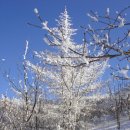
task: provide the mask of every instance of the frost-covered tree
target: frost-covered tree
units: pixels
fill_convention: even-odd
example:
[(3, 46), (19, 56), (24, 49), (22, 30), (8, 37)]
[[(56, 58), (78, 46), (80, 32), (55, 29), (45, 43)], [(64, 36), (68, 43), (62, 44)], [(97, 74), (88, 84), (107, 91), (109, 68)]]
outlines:
[[(68, 14), (67, 10), (60, 14), (59, 20), (56, 20), (58, 24), (57, 27), (50, 28), (47, 21), (43, 22), (40, 17), (37, 9), (34, 10), (36, 14), (42, 23), (42, 28), (48, 32), (48, 34), (44, 39), (48, 45), (53, 47), (53, 51), (50, 50), (38, 52), (35, 51), (35, 56), (39, 59), (40, 63), (34, 64), (29, 61), (26, 62), (28, 66), (39, 78), (43, 83), (50, 95), (52, 100), (56, 101), (58, 106), (52, 104), (53, 112), (50, 111), (50, 116), (57, 116), (59, 121), (57, 123), (57, 129), (75, 130), (80, 124), (83, 128), (84, 126), (80, 118), (81, 114), (85, 115), (89, 115), (92, 108), (96, 101), (104, 97), (100, 91), (103, 86), (101, 80), (99, 79), (105, 70), (107, 66), (107, 61), (95, 62), (91, 63), (91, 59), (86, 59), (85, 57), (89, 52), (87, 45), (86, 39), (84, 34), (83, 44), (76, 44), (72, 36), (76, 34), (76, 30), (71, 27), (72, 26), (71, 19)], [(79, 53), (83, 53), (85, 55), (80, 57)], [(85, 112), (82, 111), (85, 107)]]
[[(28, 50), (28, 42), (27, 40), (25, 52), (23, 56), (22, 69), (19, 69), (19, 77), (17, 81), (15, 78), (15, 80), (10, 77), (12, 76), (8, 75), (6, 76), (8, 80), (10, 86), (13, 91), (14, 96), (11, 98), (10, 98), (6, 95), (7, 96), (2, 95), (2, 97), (0, 101), (0, 106), (1, 112), (0, 117), (1, 115), (0, 124), (0, 129), (5, 130), (9, 129), (12, 130), (30, 130), (34, 129), (38, 130), (39, 128), (46, 129), (44, 128), (49, 126), (47, 125), (45, 126), (47, 119), (45, 120), (47, 114), (47, 110), (49, 107), (49, 103), (46, 103), (45, 101), (44, 92), (42, 88), (40, 87), (42, 86), (38, 80), (38, 77), (34, 77), (33, 75), (30, 75), (26, 65), (25, 62)], [(46, 104), (46, 107), (44, 107), (44, 104)], [(51, 124), (49, 127), (52, 126)], [(44, 114), (44, 118), (43, 116)]]
[(89, 47), (92, 49), (90, 50), (96, 50), (97, 52), (102, 50), (102, 54), (101, 52), (98, 56), (95, 52), (93, 54), (93, 51), (86, 56), (86, 58), (92, 58), (94, 62), (95, 60), (110, 59), (114, 59), (115, 63), (116, 61), (117, 66), (112, 67), (114, 71), (115, 69), (115, 73), (111, 74), (115, 77), (122, 80), (128, 80), (130, 79), (129, 74), (130, 50), (130, 46), (129, 42), (130, 36), (130, 32), (129, 28), (130, 22), (128, 13), (130, 8), (130, 6), (128, 6), (119, 11), (114, 12), (114, 11), (108, 8), (102, 14), (98, 14), (100, 13), (93, 11), (89, 11), (91, 12), (87, 14), (91, 21), (88, 25), (89, 26), (82, 26), (87, 35), (88, 40), (90, 44), (89, 43)]
[[(103, 14), (103, 15), (93, 11), (89, 11), (91, 12), (87, 14), (90, 18), (92, 22), (99, 26), (95, 26), (95, 27), (89, 24), (85, 27), (82, 26), (85, 30), (88, 35), (89, 38), (88, 38), (90, 42), (93, 47), (93, 50), (96, 46), (97, 51), (103, 50), (103, 53), (99, 55), (94, 55), (96, 54), (92, 53), (88, 56), (86, 56), (86, 58), (89, 57), (99, 59), (110, 58), (121, 58), (125, 59), (129, 61), (130, 50), (129, 41), (130, 32), (128, 26), (129, 28), (130, 23), (129, 22), (129, 18), (127, 14), (130, 8), (130, 6), (124, 8), (120, 11), (112, 12), (113, 11), (108, 8), (107, 9)], [(114, 38), (113, 36), (114, 34)]]

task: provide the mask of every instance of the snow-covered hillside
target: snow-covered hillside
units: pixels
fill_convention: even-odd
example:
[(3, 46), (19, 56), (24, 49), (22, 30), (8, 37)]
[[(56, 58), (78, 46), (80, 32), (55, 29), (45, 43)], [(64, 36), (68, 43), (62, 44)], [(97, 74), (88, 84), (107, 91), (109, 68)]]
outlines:
[[(89, 129), (90, 130), (117, 130), (117, 126), (116, 121), (107, 121), (103, 122), (99, 125), (98, 125), (93, 128)], [(130, 130), (130, 120), (127, 119), (129, 118), (123, 117), (121, 120), (121, 126), (120, 130)]]

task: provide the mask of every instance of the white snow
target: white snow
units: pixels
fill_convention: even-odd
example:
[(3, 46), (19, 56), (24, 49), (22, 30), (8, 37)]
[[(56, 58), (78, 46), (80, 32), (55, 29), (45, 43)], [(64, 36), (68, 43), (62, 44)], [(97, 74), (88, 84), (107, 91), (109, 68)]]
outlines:
[(118, 16), (118, 20), (120, 21), (119, 27), (123, 27), (125, 24), (125, 18), (123, 18), (120, 16)]
[[(108, 120), (110, 121), (105, 121), (98, 125), (92, 128), (89, 128), (89, 130), (118, 130), (117, 127), (116, 120)], [(130, 120), (126, 117), (122, 117), (121, 120), (121, 126), (120, 130), (130, 130)]]
[(38, 9), (36, 7), (34, 10), (35, 15), (36, 14), (38, 14)]

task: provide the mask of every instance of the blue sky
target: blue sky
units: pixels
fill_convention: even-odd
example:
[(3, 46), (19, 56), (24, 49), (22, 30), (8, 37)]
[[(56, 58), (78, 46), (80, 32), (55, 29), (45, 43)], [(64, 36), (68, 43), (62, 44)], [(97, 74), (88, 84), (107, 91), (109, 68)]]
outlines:
[[(71, 17), (75, 28), (80, 29), (79, 25), (87, 25), (89, 21), (86, 15), (86, 13), (90, 11), (91, 10), (97, 11), (100, 13), (102, 13), (109, 7), (112, 12), (119, 10), (129, 5), (130, 5), (130, 1), (128, 0), (0, 0), (0, 59), (6, 58), (5, 59), (4, 63), (1, 59), (0, 62), (0, 70), (8, 70), (10, 69), (13, 76), (16, 77), (15, 72), (16, 66), (17, 64), (22, 62), (25, 45), (25, 41), (28, 40), (29, 42), (30, 50), (42, 50), (46, 48), (46, 47), (43, 43), (43, 39), (45, 32), (36, 28), (31, 27), (27, 25), (27, 21), (28, 22), (39, 24), (38, 20), (35, 16), (34, 11), (33, 13), (34, 8), (38, 8), (39, 12), (44, 17), (42, 18), (49, 21), (50, 26), (54, 26), (55, 24), (55, 20), (64, 9), (65, 5), (66, 6)], [(8, 87), (8, 85), (3, 77), (2, 72), (0, 75), (0, 93), (2, 93), (6, 91)], [(76, 40), (79, 41), (82, 39), (80, 34)]]

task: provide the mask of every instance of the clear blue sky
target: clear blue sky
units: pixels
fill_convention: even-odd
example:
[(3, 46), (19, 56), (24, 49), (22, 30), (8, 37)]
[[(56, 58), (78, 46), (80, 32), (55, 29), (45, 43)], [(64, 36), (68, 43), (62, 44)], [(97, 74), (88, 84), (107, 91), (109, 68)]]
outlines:
[[(39, 9), (40, 14), (42, 15), (45, 20), (48, 20), (51, 26), (55, 25), (55, 19), (59, 17), (60, 12), (63, 12), (65, 6), (67, 6), (68, 11), (70, 15), (72, 18), (73, 23), (76, 28), (80, 29), (79, 25), (87, 25), (89, 21), (87, 17), (86, 18), (86, 13), (90, 11), (91, 10), (97, 11), (100, 13), (102, 13), (109, 7), (112, 12), (119, 10), (129, 5), (130, 5), (130, 1), (128, 0), (0, 0), (0, 59), (4, 58), (6, 59), (5, 63), (0, 60), (0, 69), (5, 70), (11, 69), (12, 74), (13, 74), (17, 63), (21, 63), (25, 45), (25, 40), (27, 40), (30, 42), (30, 46), (31, 50), (43, 50), (45, 47), (42, 40), (44, 36), (45, 32), (41, 30), (31, 27), (26, 24), (28, 22), (34, 23), (38, 23), (38, 21), (33, 12), (33, 11), (35, 7)], [(7, 89), (7, 84), (2, 75), (1, 73), (0, 75), (0, 93), (4, 92), (4, 94)], [(77, 37), (77, 40), (79, 40), (83, 38)]]

